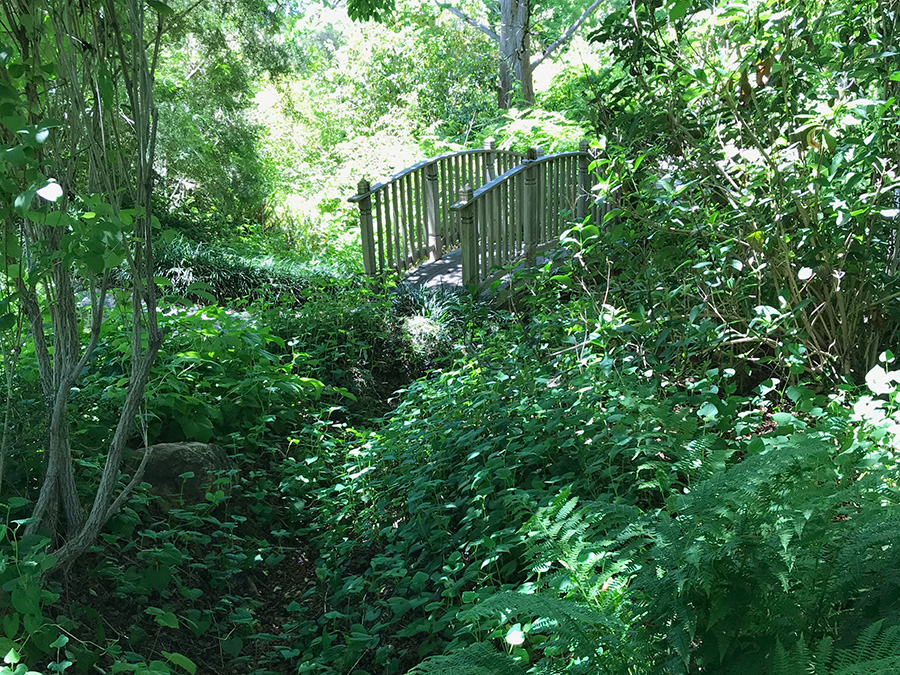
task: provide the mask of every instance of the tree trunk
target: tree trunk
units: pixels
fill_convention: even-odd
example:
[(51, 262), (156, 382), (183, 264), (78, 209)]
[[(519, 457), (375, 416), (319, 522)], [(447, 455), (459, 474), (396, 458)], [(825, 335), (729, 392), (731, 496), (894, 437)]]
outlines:
[[(501, 109), (507, 109), (512, 105), (514, 98), (519, 98), (526, 104), (530, 105), (534, 103), (534, 98), (530, 43), (530, 0), (501, 0), (501, 17), (499, 37), (499, 73), (500, 79), (498, 97), (498, 104)], [(516, 85), (520, 87), (516, 97)]]
[[(568, 42), (579, 28), (598, 7), (603, 0), (594, 0), (568, 29), (561, 34), (559, 38), (543, 50), (536, 58), (532, 59), (530, 39), (530, 0), (500, 0), (500, 33), (496, 33), (489, 27), (467, 15), (457, 8), (445, 4), (437, 3), (442, 7), (485, 34), (499, 45), (499, 81), (498, 104), (501, 109), (508, 109), (512, 104), (514, 99), (527, 105), (534, 104), (533, 70), (560, 47)], [(516, 98), (517, 84), (519, 95)]]
[[(32, 189), (29, 197), (4, 216), (7, 229), (19, 234), (31, 259), (26, 260), (21, 251), (8, 262), (29, 268), (28, 284), (21, 273), (14, 278), (20, 308), (30, 325), (46, 410), (45, 473), (26, 533), (47, 533), (58, 565), (67, 565), (91, 547), (106, 522), (139, 482), (138, 476), (123, 490), (118, 484), (125, 445), (138, 414), (153, 363), (163, 337), (158, 325), (153, 271), (151, 214), (157, 114), (153, 99), (153, 78), (165, 16), (155, 8), (156, 32), (147, 31), (144, 0), (108, 0), (79, 7), (67, 0), (16, 0), (0, 7), (0, 15), (17, 39), (28, 78), (21, 93), (9, 86), (4, 101), (16, 109), (24, 108), (33, 119), (22, 118), (20, 133), (0, 133), (0, 146), (17, 147), (41, 119), (65, 120), (49, 129), (37, 156), (29, 159), (26, 183), (0, 185), (5, 200), (12, 204), (31, 182), (59, 185), (57, 197)], [(69, 398), (100, 340), (106, 296), (112, 268), (121, 262), (122, 255), (130, 268), (132, 285), (131, 370), (125, 397), (98, 484), (85, 487), (80, 500), (70, 442)], [(72, 228), (70, 194), (89, 196), (99, 203), (98, 215)], [(76, 231), (80, 239), (103, 242), (103, 254), (66, 244)], [(76, 282), (90, 291), (91, 310), (80, 311), (77, 302)], [(58, 77), (43, 89), (30, 83), (47, 80), (45, 58), (50, 59)], [(116, 72), (107, 89), (94, 87), (106, 72)], [(48, 314), (51, 329), (45, 332)]]

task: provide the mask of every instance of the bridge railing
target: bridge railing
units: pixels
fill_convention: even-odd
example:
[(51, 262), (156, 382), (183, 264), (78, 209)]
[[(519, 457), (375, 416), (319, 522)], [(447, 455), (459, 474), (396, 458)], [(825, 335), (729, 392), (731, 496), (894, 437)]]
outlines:
[(402, 272), (413, 268), (426, 261), (440, 259), (444, 252), (460, 246), (459, 218), (452, 207), (460, 188), (467, 185), (477, 189), (519, 164), (525, 158), (525, 154), (497, 149), (490, 138), (484, 148), (446, 154), (423, 161), (396, 174), (386, 181), (372, 185), (366, 179), (359, 182), (357, 194), (348, 201), (358, 204), (365, 273), (375, 275), (390, 269)]
[(523, 162), (476, 189), (468, 185), (460, 189), (457, 202), (449, 208), (459, 213), (461, 236), (463, 284), (482, 286), (502, 274), (502, 269), (524, 258), (533, 260), (541, 249), (557, 242), (561, 234), (574, 221), (582, 221), (590, 212), (593, 222), (601, 224), (612, 207), (614, 199), (595, 200), (591, 194), (592, 182), (588, 167), (593, 159), (585, 141), (579, 151), (540, 156), (532, 149)]

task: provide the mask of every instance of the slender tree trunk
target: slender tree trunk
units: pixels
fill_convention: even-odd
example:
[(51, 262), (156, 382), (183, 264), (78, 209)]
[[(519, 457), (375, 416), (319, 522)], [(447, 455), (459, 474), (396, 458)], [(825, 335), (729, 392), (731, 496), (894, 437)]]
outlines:
[(534, 103), (533, 70), (569, 40), (598, 7), (603, 0), (594, 0), (570, 26), (551, 44), (545, 47), (537, 57), (532, 59), (530, 33), (530, 0), (500, 0), (500, 30), (498, 34), (489, 27), (467, 15), (457, 8), (439, 3), (440, 6), (482, 32), (498, 44), (499, 54), (499, 79), (498, 104), (501, 109), (508, 109), (516, 98), (516, 88), (518, 84), (520, 100), (528, 105)]
[(530, 43), (530, 0), (500, 0), (501, 19), (499, 37), (499, 73), (500, 79), (498, 97), (498, 104), (501, 109), (509, 109), (516, 95), (516, 84), (520, 86), (519, 96), (525, 104), (534, 104), (534, 98)]

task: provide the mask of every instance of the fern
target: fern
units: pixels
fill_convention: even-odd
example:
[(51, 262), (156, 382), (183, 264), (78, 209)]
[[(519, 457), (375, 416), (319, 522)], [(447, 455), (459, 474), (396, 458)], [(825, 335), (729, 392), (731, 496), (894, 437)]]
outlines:
[(532, 620), (534, 632), (551, 634), (550, 641), (554, 647), (583, 658), (589, 658), (596, 655), (604, 636), (624, 632), (625, 626), (619, 621), (598, 610), (573, 602), (547, 596), (506, 591), (492, 596), (469, 611), (470, 619), (493, 618), (499, 615), (506, 617), (527, 617)]
[(867, 627), (861, 634), (852, 648), (834, 650), (830, 637), (820, 641), (815, 650), (811, 650), (802, 639), (789, 650), (779, 644), (776, 649), (772, 671), (772, 675), (871, 675), (896, 675), (900, 670), (900, 626), (896, 625), (885, 627), (884, 621), (879, 620)]
[(527, 671), (514, 659), (484, 644), (478, 643), (452, 652), (446, 655), (431, 657), (411, 669), (409, 673), (420, 675), (526, 675)]

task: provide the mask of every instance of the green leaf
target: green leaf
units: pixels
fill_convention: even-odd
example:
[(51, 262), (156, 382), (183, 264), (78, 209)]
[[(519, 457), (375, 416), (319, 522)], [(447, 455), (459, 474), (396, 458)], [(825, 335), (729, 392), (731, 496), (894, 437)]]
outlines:
[(16, 134), (27, 126), (27, 120), (23, 117), (19, 115), (11, 115), (2, 118), (0, 121), (8, 130), (14, 134)]
[(773, 420), (780, 426), (790, 426), (797, 425), (800, 421), (793, 415), (789, 413), (779, 412), (772, 415)]
[(97, 76), (97, 87), (99, 91), (102, 105), (107, 108), (111, 108), (114, 100), (114, 92), (112, 80), (106, 67), (102, 67)]
[(174, 628), (178, 628), (178, 619), (174, 613), (155, 607), (150, 607), (145, 609), (145, 613), (151, 615), (158, 624), (167, 627)]
[(184, 669), (191, 675), (195, 675), (197, 668), (196, 664), (187, 657), (179, 653), (174, 653), (165, 651), (161, 651), (162, 655), (168, 660)]
[(59, 649), (65, 646), (69, 642), (69, 638), (65, 635), (60, 635), (54, 642), (50, 644), (50, 648), (55, 649)]
[(14, 315), (10, 313), (5, 313), (7, 314), (0, 315), (0, 332), (3, 332), (15, 327), (16, 323), (16, 319)]
[(669, 12), (670, 21), (677, 21), (684, 18), (690, 6), (690, 0), (677, 0)]
[(13, 166), (22, 166), (27, 164), (28, 160), (24, 149), (20, 144), (4, 150), (2, 156), (5, 162)]
[(243, 640), (238, 636), (233, 636), (228, 638), (221, 640), (220, 644), (223, 651), (233, 658), (239, 655), (243, 647)]
[(704, 418), (713, 419), (717, 416), (719, 412), (717, 406), (712, 403), (707, 401), (701, 405), (697, 412), (699, 416)]
[(87, 252), (83, 254), (82, 259), (85, 264), (90, 271), (96, 274), (102, 274), (105, 268), (105, 262), (102, 254), (91, 252)]
[(3, 617), (2, 622), (3, 631), (7, 638), (13, 639), (17, 636), (20, 626), (20, 619), (19, 614), (15, 612), (11, 612)]
[(156, 11), (161, 15), (166, 16), (173, 16), (175, 13), (171, 7), (164, 3), (157, 0), (147, 0), (147, 5)]

